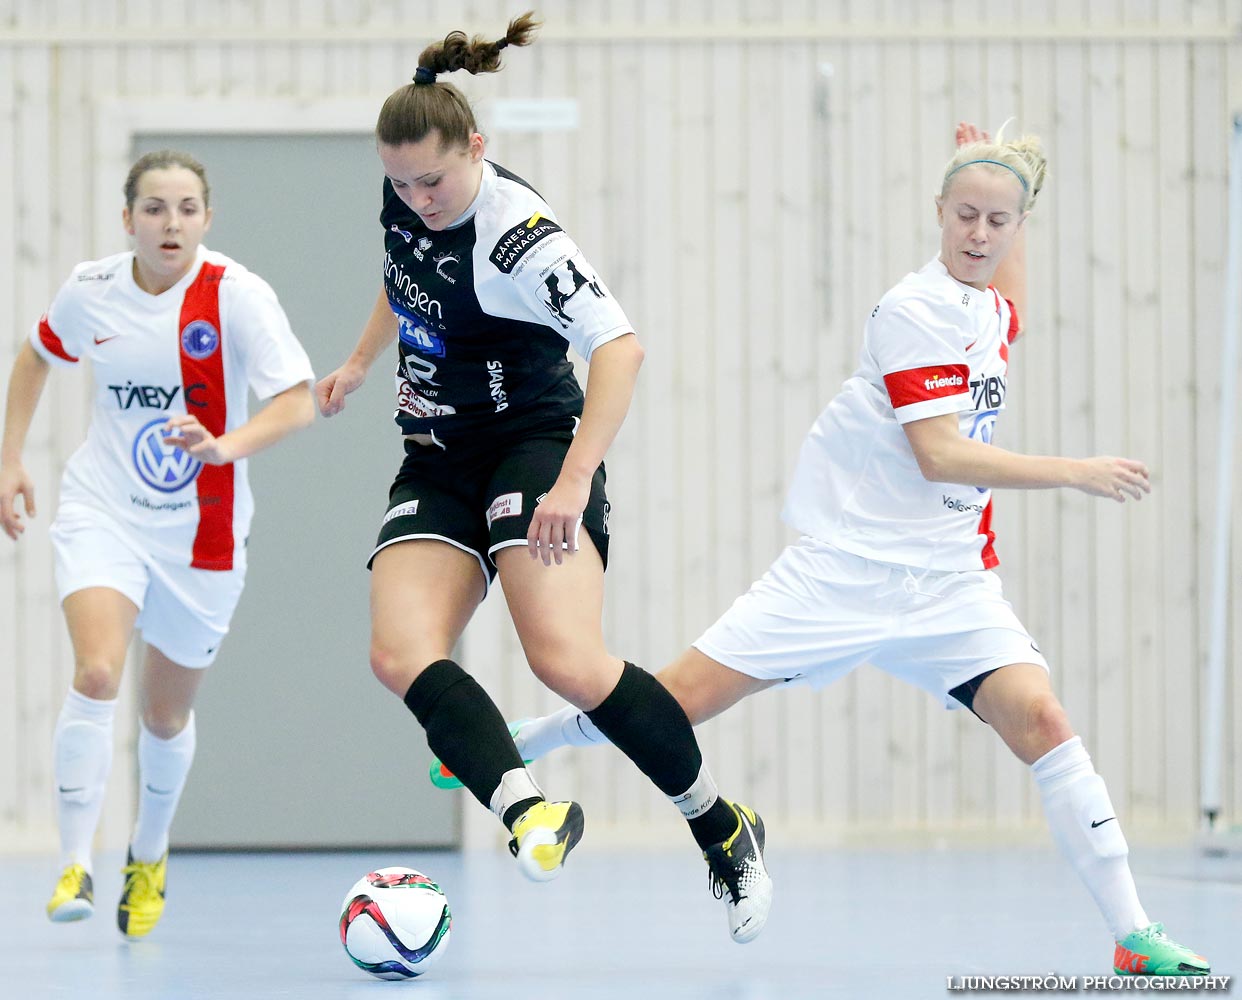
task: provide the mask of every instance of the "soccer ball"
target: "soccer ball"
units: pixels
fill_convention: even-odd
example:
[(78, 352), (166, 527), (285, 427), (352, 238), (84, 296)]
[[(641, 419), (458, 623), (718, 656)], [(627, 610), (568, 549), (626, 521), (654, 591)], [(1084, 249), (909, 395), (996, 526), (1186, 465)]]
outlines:
[(381, 979), (408, 979), (424, 974), (444, 952), (450, 935), (451, 914), (447, 899), (437, 884), (420, 872), (406, 867), (388, 867), (371, 872), (354, 884), (343, 901), (339, 923), (340, 938), (348, 956), (358, 967)]

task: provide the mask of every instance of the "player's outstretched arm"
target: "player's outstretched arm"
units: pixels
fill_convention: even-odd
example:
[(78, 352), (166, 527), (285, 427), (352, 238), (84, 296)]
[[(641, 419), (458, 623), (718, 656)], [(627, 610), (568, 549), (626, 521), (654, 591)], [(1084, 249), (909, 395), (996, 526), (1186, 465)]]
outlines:
[(1079, 459), (1063, 457), (1023, 455), (965, 437), (960, 433), (957, 414), (945, 414), (908, 423), (903, 426), (923, 476), (930, 481), (954, 483), (985, 488), (1037, 489), (1071, 487), (1092, 495), (1122, 502), (1128, 498), (1138, 500), (1151, 490), (1148, 468), (1141, 462), (1130, 459), (1106, 456)]
[(34, 485), (23, 465), (22, 456), (29, 428), (47, 379), (49, 365), (27, 341), (18, 353), (8, 382), (3, 437), (0, 441), (0, 526), (11, 539), (16, 540), (25, 529), (17, 501), (21, 497), (25, 515), (32, 517), (36, 514)]

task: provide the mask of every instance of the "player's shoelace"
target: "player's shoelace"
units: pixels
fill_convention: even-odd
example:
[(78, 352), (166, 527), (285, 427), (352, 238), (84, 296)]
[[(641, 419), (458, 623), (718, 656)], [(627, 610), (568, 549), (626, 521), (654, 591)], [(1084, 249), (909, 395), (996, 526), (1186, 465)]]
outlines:
[(772, 882), (763, 860), (764, 830), (762, 821), (756, 812), (748, 807), (728, 802), (738, 819), (738, 828), (725, 842), (710, 846), (703, 853), (709, 869), (709, 887), (714, 897), (724, 902), (732, 940), (740, 944), (748, 943), (761, 933), (766, 923), (772, 900)]
[(129, 937), (141, 937), (150, 932), (162, 916), (165, 898), (164, 887), (167, 855), (156, 862), (135, 861), (131, 856), (122, 871), (126, 879), (117, 911), (117, 919), (120, 930)]

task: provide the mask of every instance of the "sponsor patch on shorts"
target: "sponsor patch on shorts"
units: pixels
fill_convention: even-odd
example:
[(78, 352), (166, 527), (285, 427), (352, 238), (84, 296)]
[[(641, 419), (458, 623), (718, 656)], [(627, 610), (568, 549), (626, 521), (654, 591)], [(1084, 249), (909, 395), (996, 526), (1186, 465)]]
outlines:
[(522, 513), (522, 495), (519, 491), (498, 496), (492, 503), (487, 513), (487, 523), (489, 528), (495, 519), (518, 516)]
[(416, 515), (419, 503), (419, 500), (412, 500), (400, 504), (388, 511), (381, 524), (386, 524), (390, 521), (398, 517)]

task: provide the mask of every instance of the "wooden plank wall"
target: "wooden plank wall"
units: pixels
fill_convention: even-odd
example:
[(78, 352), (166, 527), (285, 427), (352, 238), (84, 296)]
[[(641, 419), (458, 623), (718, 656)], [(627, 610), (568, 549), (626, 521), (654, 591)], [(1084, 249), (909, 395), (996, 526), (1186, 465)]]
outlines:
[[(1054, 172), (1030, 226), (1030, 337), (1013, 353), (1012, 392), (1000, 443), (1028, 452), (1135, 454), (1153, 467), (1152, 498), (1123, 508), (1068, 492), (997, 496), (999, 543), (1008, 595), (1053, 662), (1059, 690), (1132, 830), (1185, 831), (1196, 822), (1214, 499), (1229, 118), (1242, 109), (1242, 11), (1228, 0), (680, 0), (546, 0), (544, 38), (495, 77), (461, 81), (486, 122), (491, 98), (575, 96), (582, 120), (576, 132), (492, 133), (490, 154), (532, 181), (550, 200), (635, 322), (649, 352), (635, 408), (609, 460), (614, 536), (605, 629), (616, 652), (652, 668), (678, 653), (763, 571), (788, 537), (777, 516), (803, 432), (854, 366), (862, 320), (884, 290), (938, 249), (932, 199), (959, 118), (995, 128), (1010, 116), (1045, 139)], [(455, 26), (491, 34), (524, 5), (493, 0), (449, 4), (369, 0), (53, 0), (6, 0), (0, 8), (0, 263), (0, 372), (73, 263), (123, 245), (93, 182), (99, 108), (115, 102), (380, 99), (409, 77), (424, 42)], [(1042, 820), (1025, 772), (981, 725), (867, 670), (822, 693), (788, 689), (745, 703), (701, 730), (703, 748), (723, 789), (759, 806), (784, 838), (817, 841), (860, 833), (1035, 828)], [(89, 412), (85, 378), (54, 373), (25, 455), (40, 495), (39, 519), (20, 544), (0, 543), (0, 850), (52, 843), (49, 735), (73, 665), (55, 600), (47, 533), (62, 465), (80, 439)], [(660, 840), (681, 838), (674, 812), (614, 753), (556, 754), (538, 772), (550, 792), (581, 797), (597, 839), (630, 840), (641, 825)], [(553, 709), (557, 700), (530, 679), (498, 598), (480, 612), (464, 658), (513, 717)], [(126, 703), (102, 842), (122, 844), (132, 803), (133, 713)], [(1230, 682), (1224, 779), (1227, 816), (1242, 806), (1242, 685)], [(1231, 622), (1242, 608), (1242, 521), (1234, 505)], [(469, 806), (468, 841), (493, 840), (491, 820)]]

